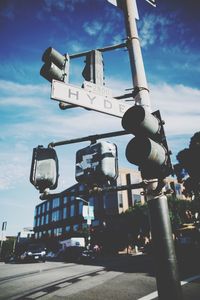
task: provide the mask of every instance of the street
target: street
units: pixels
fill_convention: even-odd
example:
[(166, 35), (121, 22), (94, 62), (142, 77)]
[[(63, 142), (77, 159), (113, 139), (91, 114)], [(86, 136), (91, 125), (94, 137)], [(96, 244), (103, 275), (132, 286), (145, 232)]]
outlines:
[[(44, 263), (27, 263), (23, 264), (11, 263), (8, 264), (0, 263), (0, 299), (59, 299), (82, 300), (121, 299), (126, 300), (130, 299), (134, 300), (141, 299), (156, 299), (156, 283), (151, 260), (148, 256), (143, 255), (133, 256), (121, 255), (119, 256), (112, 256), (85, 263), (70, 263), (51, 261)], [(191, 284), (185, 284), (184, 287), (189, 298), (183, 299), (199, 299), (191, 297), (192, 293), (197, 292), (199, 288), (199, 276), (194, 277), (195, 283), (191, 291)]]

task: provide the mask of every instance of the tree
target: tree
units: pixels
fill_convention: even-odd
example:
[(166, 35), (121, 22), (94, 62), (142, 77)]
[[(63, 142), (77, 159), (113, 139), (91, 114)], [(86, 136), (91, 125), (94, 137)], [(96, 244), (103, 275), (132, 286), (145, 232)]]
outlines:
[(190, 142), (189, 147), (182, 150), (177, 154), (177, 159), (179, 163), (175, 170), (175, 172), (177, 168), (178, 172), (176, 174), (178, 178), (182, 177), (180, 175), (182, 169), (186, 170), (189, 176), (187, 179), (183, 180), (183, 184), (185, 188), (185, 194), (190, 196), (194, 195), (196, 199), (199, 198), (200, 188), (200, 132), (196, 132), (191, 138)]

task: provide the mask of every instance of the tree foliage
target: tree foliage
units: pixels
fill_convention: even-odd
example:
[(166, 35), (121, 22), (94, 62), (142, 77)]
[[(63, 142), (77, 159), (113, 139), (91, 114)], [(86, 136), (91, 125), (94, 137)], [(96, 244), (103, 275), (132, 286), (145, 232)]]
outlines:
[(178, 168), (177, 169), (179, 174), (176, 174), (179, 179), (180, 175), (181, 170), (185, 169), (187, 172), (189, 176), (188, 178), (184, 180), (185, 193), (191, 196), (193, 194), (198, 198), (199, 198), (200, 188), (200, 132), (196, 132), (191, 138), (190, 142), (189, 147), (182, 150), (177, 154), (177, 159), (179, 162)]

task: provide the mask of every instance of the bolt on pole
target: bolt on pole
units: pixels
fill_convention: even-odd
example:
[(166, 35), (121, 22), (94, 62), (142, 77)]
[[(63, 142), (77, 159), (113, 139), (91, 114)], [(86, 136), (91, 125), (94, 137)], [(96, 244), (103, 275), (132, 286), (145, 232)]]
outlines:
[[(182, 298), (182, 294), (178, 271), (175, 251), (169, 215), (167, 200), (165, 196), (154, 193), (158, 185), (158, 178), (156, 183), (149, 183), (146, 189), (146, 199), (148, 203), (151, 228), (154, 253), (156, 268), (156, 277), (159, 299), (164, 300), (172, 299), (181, 300)], [(135, 18), (136, 14), (135, 0), (125, 0), (121, 2), (124, 15), (127, 37), (127, 45), (129, 53), (130, 63), (132, 75), (133, 87), (135, 92), (135, 97), (136, 105), (142, 106), (147, 110), (151, 111), (149, 92), (148, 88), (142, 56)]]

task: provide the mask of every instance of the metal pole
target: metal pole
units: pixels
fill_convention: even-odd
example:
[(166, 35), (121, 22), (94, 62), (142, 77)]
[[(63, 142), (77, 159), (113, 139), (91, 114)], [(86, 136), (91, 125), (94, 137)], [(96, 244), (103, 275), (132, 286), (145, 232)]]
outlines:
[[(146, 199), (148, 203), (151, 226), (152, 237), (156, 268), (156, 276), (159, 299), (164, 300), (172, 299), (181, 300), (182, 296), (181, 287), (179, 278), (176, 258), (169, 215), (167, 200), (168, 199), (164, 196), (155, 195), (155, 190), (158, 185), (158, 180), (148, 183), (146, 190)], [(122, 8), (124, 13), (127, 36), (127, 45), (129, 54), (132, 76), (133, 86), (136, 94), (135, 98), (136, 104), (142, 106), (151, 112), (150, 99), (142, 56), (135, 18), (136, 13), (134, 3), (135, 0), (125, 0), (121, 2), (122, 4)]]
[(148, 201), (149, 215), (150, 215), (151, 231), (153, 243), (153, 253), (155, 260), (157, 286), (159, 299), (166, 300), (172, 299), (181, 300), (182, 298), (182, 294), (179, 276), (173, 238), (172, 237), (172, 233), (167, 200), (167, 197), (163, 195), (164, 196), (159, 196)]
[(135, 16), (136, 12), (135, 11), (134, 0), (123, 0), (122, 3), (122, 8), (124, 13), (126, 30), (127, 36), (127, 45), (129, 54), (131, 70), (132, 74), (133, 87), (135, 88), (136, 94), (135, 98), (136, 104), (143, 106), (150, 111), (150, 103), (149, 92), (146, 77), (143, 61), (138, 33), (136, 23)]
[(84, 199), (80, 197), (76, 197), (75, 199), (86, 203), (87, 205), (88, 216), (87, 220), (88, 234), (88, 240), (87, 247), (88, 251), (90, 247), (90, 238), (91, 240), (90, 231), (91, 219), (89, 217), (89, 201), (87, 201)]

